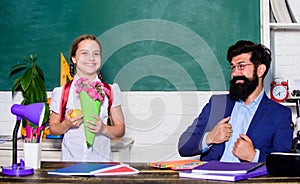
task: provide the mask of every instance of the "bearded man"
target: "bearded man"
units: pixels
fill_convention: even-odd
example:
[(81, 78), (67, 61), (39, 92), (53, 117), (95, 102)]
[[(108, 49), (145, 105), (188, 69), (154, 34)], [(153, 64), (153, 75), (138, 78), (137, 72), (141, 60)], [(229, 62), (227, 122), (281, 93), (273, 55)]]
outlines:
[(219, 95), (213, 95), (205, 106), (200, 114), (181, 136), (178, 145), (179, 154), (182, 156), (191, 156), (200, 155), (200, 160), (206, 161), (217, 160), (227, 162), (265, 162), (267, 154), (274, 152), (289, 152), (293, 136), (293, 129), (291, 125), (292, 121), (290, 109), (268, 98), (263, 87), (263, 81), (270, 67), (271, 59), (271, 55), (270, 50), (261, 44), (256, 44), (250, 41), (241, 40), (229, 47), (227, 54), (227, 59), (230, 63), (231, 77), (229, 94)]

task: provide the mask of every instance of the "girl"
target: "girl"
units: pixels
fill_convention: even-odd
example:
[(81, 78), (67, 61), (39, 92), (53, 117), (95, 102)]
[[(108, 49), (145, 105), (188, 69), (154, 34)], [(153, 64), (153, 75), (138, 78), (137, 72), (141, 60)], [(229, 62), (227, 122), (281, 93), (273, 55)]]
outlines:
[[(61, 161), (90, 161), (99, 162), (112, 161), (110, 142), (110, 138), (119, 138), (123, 136), (125, 132), (124, 118), (121, 106), (121, 92), (117, 84), (110, 85), (112, 105), (109, 110), (109, 100), (106, 94), (103, 102), (101, 104), (101, 108), (99, 116), (92, 116), (98, 121), (88, 121), (93, 125), (87, 126), (89, 131), (95, 133), (94, 143), (92, 147), (87, 147), (85, 137), (83, 118), (84, 114), (73, 118), (70, 117), (71, 113), (73, 109), (81, 109), (79, 95), (76, 91), (75, 83), (80, 78), (86, 78), (91, 82), (101, 80), (100, 68), (101, 64), (101, 54), (102, 50), (101, 45), (95, 36), (87, 34), (88, 35), (82, 35), (75, 39), (71, 48), (70, 59), (70, 63), (71, 75), (74, 75), (76, 68), (76, 73), (73, 81), (70, 86), (65, 109), (61, 112), (63, 105), (61, 105), (61, 98), (66, 98), (66, 96), (62, 96), (63, 87), (55, 87), (51, 96), (50, 111), (51, 109), (50, 122), (50, 130), (52, 135), (60, 135), (64, 134), (62, 144)], [(113, 126), (108, 126), (107, 124), (109, 115), (110, 115)], [(64, 114), (63, 118), (59, 117)]]

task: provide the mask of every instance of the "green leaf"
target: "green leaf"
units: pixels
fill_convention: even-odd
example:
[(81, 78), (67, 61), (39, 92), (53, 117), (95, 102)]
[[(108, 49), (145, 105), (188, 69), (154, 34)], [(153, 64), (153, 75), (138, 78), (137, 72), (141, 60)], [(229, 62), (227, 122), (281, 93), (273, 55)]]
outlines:
[(21, 85), (21, 81), (22, 77), (20, 77), (16, 79), (13, 84), (12, 90), (12, 94), (14, 97), (14, 93), (18, 90), (20, 90)]
[(44, 89), (41, 88), (43, 87), (40, 87), (41, 84), (35, 81), (33, 81), (34, 85), (32, 87), (34, 88), (35, 94), (35, 101), (38, 102), (43, 102), (47, 101), (45, 100), (46, 98), (46, 94)]
[(30, 104), (30, 102), (28, 98), (24, 98), (22, 102), (21, 103), (22, 105), (26, 105)]
[[(32, 90), (29, 89), (25, 92), (23, 92), (23, 96), (26, 101), (28, 100), (32, 100), (31, 99), (33, 95), (32, 94)], [(34, 103), (34, 101), (29, 101), (29, 103), (32, 102), (30, 103)]]
[(33, 75), (32, 74), (32, 68), (27, 69), (29, 70), (25, 70), (27, 71), (23, 74), (21, 82), (22, 89), (25, 91), (27, 91), (28, 88), (31, 83)]
[(43, 121), (43, 125), (47, 123), (49, 121), (50, 111), (49, 105), (45, 103), (45, 113)]
[(33, 90), (30, 89), (29, 91), (31, 92), (31, 95), (28, 96), (29, 104), (34, 103), (36, 103), (37, 102), (35, 98), (36, 93), (33, 93)]
[(46, 102), (46, 99), (47, 97), (45, 85), (42, 79), (38, 78), (34, 78), (32, 87), (33, 87), (35, 91), (37, 94), (37, 100), (41, 102)]
[(28, 67), (27, 64), (23, 63), (22, 64), (18, 64), (12, 67), (11, 68), (9, 72), (9, 76), (15, 75), (14, 74), (19, 72), (22, 71)]
[(42, 70), (39, 66), (36, 65), (35, 67), (36, 67), (37, 74), (36, 72), (35, 75), (42, 79), (44, 81), (45, 81), (44, 76), (44, 74)]
[(46, 93), (46, 89), (45, 84), (43, 79), (39, 77), (36, 77), (36, 81), (38, 85), (38, 88), (40, 88), (40, 90), (44, 90)]

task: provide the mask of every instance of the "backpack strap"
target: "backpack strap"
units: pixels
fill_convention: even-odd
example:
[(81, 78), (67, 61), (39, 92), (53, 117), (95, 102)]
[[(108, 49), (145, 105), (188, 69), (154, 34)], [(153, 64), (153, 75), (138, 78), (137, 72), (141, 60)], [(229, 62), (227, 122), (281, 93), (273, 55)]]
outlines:
[(110, 110), (112, 105), (113, 99), (113, 92), (110, 85), (104, 82), (101, 83), (103, 83), (105, 88), (109, 90), (108, 91), (106, 94), (108, 97), (108, 114), (107, 125), (109, 126), (113, 126), (113, 123), (111, 117)]
[(60, 107), (60, 121), (61, 123), (64, 119), (66, 108), (67, 103), (69, 95), (70, 88), (73, 81), (72, 79), (71, 81), (67, 82), (64, 86), (62, 90), (61, 100)]
[[(62, 90), (62, 93), (60, 107), (60, 121), (61, 123), (64, 119), (66, 108), (67, 103), (69, 95), (70, 88), (73, 81), (72, 79), (71, 81), (67, 82), (64, 86)], [(106, 95), (108, 96), (108, 117), (109, 115), (108, 121), (108, 125), (112, 125), (112, 122), (110, 118), (110, 110), (112, 105), (113, 99), (113, 93), (109, 84), (102, 82), (104, 85), (104, 87), (108, 89), (108, 91)]]
[(109, 84), (102, 82), (104, 85), (104, 87), (108, 89), (108, 93), (106, 94), (108, 97), (108, 114), (110, 114), (110, 109), (112, 105), (113, 100), (113, 96), (112, 92), (111, 87)]

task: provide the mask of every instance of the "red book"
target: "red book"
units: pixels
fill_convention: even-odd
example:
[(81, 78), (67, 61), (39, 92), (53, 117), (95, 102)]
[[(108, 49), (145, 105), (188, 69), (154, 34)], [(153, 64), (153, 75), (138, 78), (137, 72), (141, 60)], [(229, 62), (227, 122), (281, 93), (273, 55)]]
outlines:
[(136, 169), (132, 167), (125, 165), (122, 166), (122, 167), (110, 169), (105, 171), (99, 172), (94, 174), (94, 176), (101, 176), (118, 175), (125, 175), (136, 174), (140, 172)]

